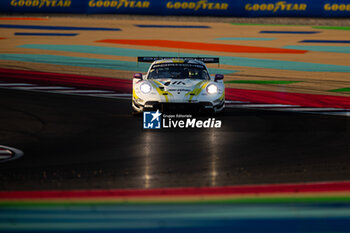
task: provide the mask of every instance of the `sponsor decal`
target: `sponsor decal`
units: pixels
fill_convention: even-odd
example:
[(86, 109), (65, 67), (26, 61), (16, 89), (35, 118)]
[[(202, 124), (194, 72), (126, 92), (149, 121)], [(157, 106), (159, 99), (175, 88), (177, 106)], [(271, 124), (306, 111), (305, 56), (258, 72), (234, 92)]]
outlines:
[(206, 0), (198, 0), (200, 1), (192, 2), (175, 2), (171, 1), (167, 2), (167, 6), (166, 4), (167, 9), (172, 9), (179, 10), (177, 9), (190, 10), (196, 11), (201, 10), (227, 10), (229, 6), (229, 4), (227, 3), (217, 3), (210, 2)]
[(170, 84), (174, 85), (186, 85), (186, 83), (182, 81), (175, 81)]
[(245, 5), (245, 10), (248, 11), (269, 11), (273, 12), (282, 11), (305, 11), (307, 7), (307, 4), (303, 3), (289, 3), (285, 1), (279, 1), (275, 3), (265, 3), (257, 4), (259, 3), (253, 4), (249, 3)]
[(47, 7), (70, 7), (71, 5), (71, 0), (12, 0), (11, 2), (11, 6), (16, 7), (34, 7), (38, 8)]
[(221, 128), (223, 122), (214, 118), (210, 118), (202, 119), (193, 118), (192, 115), (186, 114), (163, 114), (158, 111), (150, 112), (143, 112), (143, 128), (146, 129), (186, 129), (186, 128), (190, 129), (213, 128)]
[(192, 90), (188, 89), (168, 89), (169, 92), (189, 92)]
[(205, 69), (205, 66), (198, 64), (181, 63), (157, 63), (159, 64), (154, 64), (152, 67), (152, 69), (166, 67), (177, 67), (194, 68), (198, 68)]
[(324, 6), (324, 10), (327, 11), (350, 11), (350, 4), (344, 4), (330, 3), (326, 3)]
[(150, 4), (150, 2), (149, 1), (145, 1), (121, 0), (90, 0), (89, 3), (89, 7), (94, 8), (92, 7), (103, 8), (114, 8), (118, 9), (123, 8), (149, 8)]

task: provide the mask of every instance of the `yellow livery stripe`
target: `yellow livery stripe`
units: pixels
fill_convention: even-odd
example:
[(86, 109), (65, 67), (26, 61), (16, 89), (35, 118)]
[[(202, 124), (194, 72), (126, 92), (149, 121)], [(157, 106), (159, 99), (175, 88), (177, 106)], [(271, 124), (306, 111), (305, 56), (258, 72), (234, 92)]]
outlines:
[(223, 92), (219, 99), (222, 100), (224, 99), (225, 95), (225, 91), (223, 91)]
[(193, 90), (192, 90), (184, 95), (187, 96), (191, 94), (195, 94), (195, 92), (197, 89), (198, 88), (199, 88), (201, 84), (205, 82), (206, 81), (202, 81), (198, 83), (194, 86)]
[(135, 99), (139, 99), (139, 98), (136, 94), (134, 87), (133, 90), (133, 98)]
[[(166, 91), (162, 90), (164, 91), (161, 90), (164, 95), (165, 93), (171, 96), (173, 96), (172, 93), (171, 93), (167, 91)], [(165, 86), (158, 81), (156, 80), (153, 81), (156, 82), (158, 84), (158, 88), (160, 86)]]
[[(169, 95), (173, 95), (172, 94), (166, 91), (162, 91), (159, 87), (161, 85), (162, 85), (159, 81), (155, 80), (153, 80), (149, 82), (152, 84), (152, 85), (157, 91), (159, 95), (164, 96), (166, 102), (168, 102), (169, 101), (168, 96)], [(163, 95), (165, 92), (167, 95)]]
[(191, 102), (194, 96), (198, 96), (202, 91), (209, 83), (207, 80), (207, 82), (203, 81), (199, 83), (196, 86), (198, 85), (198, 87), (193, 90), (190, 94), (194, 94), (192, 95), (190, 95), (189, 102)]

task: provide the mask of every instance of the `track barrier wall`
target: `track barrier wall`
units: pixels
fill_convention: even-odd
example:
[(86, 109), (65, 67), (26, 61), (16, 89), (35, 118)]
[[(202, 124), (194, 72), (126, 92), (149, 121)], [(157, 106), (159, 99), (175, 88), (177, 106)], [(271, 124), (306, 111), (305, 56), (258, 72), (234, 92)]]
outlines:
[(5, 13), (69, 13), (92, 14), (132, 14), (155, 15), (180, 15), (203, 16), (219, 16), (242, 17), (343, 17), (347, 18), (350, 17), (350, 0), (260, 0), (0, 0), (0, 12)]

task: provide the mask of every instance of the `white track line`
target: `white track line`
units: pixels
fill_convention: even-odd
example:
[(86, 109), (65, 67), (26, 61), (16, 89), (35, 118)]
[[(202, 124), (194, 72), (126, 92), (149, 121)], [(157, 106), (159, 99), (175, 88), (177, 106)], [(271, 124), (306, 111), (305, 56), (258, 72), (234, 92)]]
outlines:
[(28, 86), (35, 86), (37, 85), (25, 83), (0, 83), (0, 87), (13, 87)]
[(103, 98), (118, 99), (131, 100), (131, 97), (125, 96), (115, 96), (111, 94), (112, 95), (104, 94), (85, 94), (84, 96), (102, 97)]
[(0, 156), (0, 163), (2, 163), (11, 160), (16, 159), (22, 156), (23, 156), (23, 152), (17, 149), (1, 145), (0, 146), (0, 151), (4, 152), (5, 151), (7, 152), (7, 156), (6, 154), (5, 156), (3, 152)]
[(242, 103), (240, 104), (246, 103), (250, 103), (247, 101), (235, 101), (225, 100), (225, 104), (239, 104)]
[(27, 89), (38, 90), (51, 90), (49, 91), (54, 90), (72, 90), (76, 88), (71, 87), (55, 86), (39, 86), (37, 87), (23, 87)]
[(315, 113), (325, 115), (329, 115), (344, 116), (350, 116), (350, 111), (345, 111), (343, 112), (305, 112), (308, 113)]
[(1, 149), (0, 151), (0, 155), (6, 154), (7, 155), (12, 153), (10, 151), (5, 149)]
[(120, 94), (117, 93), (115, 94), (109, 94), (112, 95), (119, 96), (132, 97), (132, 94), (126, 93), (118, 93)]
[[(36, 84), (22, 83), (6, 83), (0, 80), (0, 88), (9, 88), (25, 90), (39, 91), (55, 93), (60, 94), (66, 94), (88, 96), (100, 97), (118, 99), (130, 99), (132, 96), (132, 94), (126, 93), (115, 93), (114, 91), (106, 90), (88, 90), (86, 89), (80, 90), (73, 87), (57, 86), (37, 86)], [(259, 109), (277, 111), (285, 111), (294, 112), (309, 113), (331, 115), (350, 116), (350, 109), (334, 108), (313, 108), (299, 107), (298, 105), (276, 104), (258, 104), (252, 103), (248, 101), (237, 101), (225, 100), (225, 108), (244, 108)], [(0, 159), (9, 156), (7, 155), (3, 155), (0, 150)]]
[(132, 97), (132, 95), (130, 94), (122, 94), (113, 93), (109, 94), (97, 94), (98, 96), (105, 97), (103, 96), (108, 97)]
[(51, 92), (59, 93), (76, 94), (91, 94), (106, 93), (104, 94), (110, 93), (114, 93), (114, 91), (98, 90), (56, 90), (58, 91), (53, 91)]
[(64, 87), (58, 87), (46, 86), (40, 87), (42, 86), (26, 86), (24, 87), (13, 87), (13, 89), (23, 90), (36, 91), (47, 91), (64, 90), (72, 90), (76, 88)]

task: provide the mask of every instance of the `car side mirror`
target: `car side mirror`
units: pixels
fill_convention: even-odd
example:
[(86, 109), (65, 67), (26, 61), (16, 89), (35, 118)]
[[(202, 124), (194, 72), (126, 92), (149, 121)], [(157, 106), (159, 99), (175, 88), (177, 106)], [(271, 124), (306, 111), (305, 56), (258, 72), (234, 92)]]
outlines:
[(142, 73), (135, 73), (133, 76), (134, 79), (137, 79), (142, 80), (143, 76)]
[(216, 74), (215, 77), (214, 81), (223, 80), (224, 79), (224, 75), (220, 74)]

